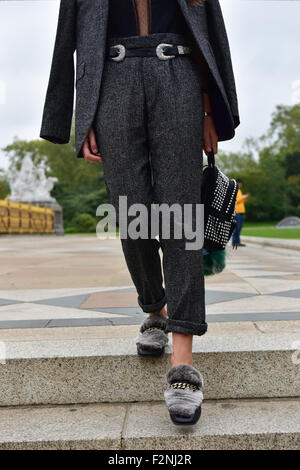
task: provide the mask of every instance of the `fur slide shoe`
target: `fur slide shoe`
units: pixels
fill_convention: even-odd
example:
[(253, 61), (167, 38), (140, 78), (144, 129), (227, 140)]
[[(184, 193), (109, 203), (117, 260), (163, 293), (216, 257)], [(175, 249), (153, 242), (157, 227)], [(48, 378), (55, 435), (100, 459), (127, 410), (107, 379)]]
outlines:
[(203, 380), (202, 376), (198, 370), (192, 366), (185, 364), (181, 364), (171, 368), (166, 375), (166, 379), (169, 384), (169, 388), (164, 393), (165, 400), (172, 422), (178, 425), (193, 425), (199, 420), (201, 413), (201, 406), (203, 399), (203, 394), (201, 390), (203, 384)]
[(168, 342), (168, 336), (165, 332), (167, 318), (163, 316), (148, 316), (143, 322), (140, 327), (140, 334), (136, 339), (137, 351), (139, 356), (146, 357), (157, 357), (161, 356), (164, 352), (165, 346)]

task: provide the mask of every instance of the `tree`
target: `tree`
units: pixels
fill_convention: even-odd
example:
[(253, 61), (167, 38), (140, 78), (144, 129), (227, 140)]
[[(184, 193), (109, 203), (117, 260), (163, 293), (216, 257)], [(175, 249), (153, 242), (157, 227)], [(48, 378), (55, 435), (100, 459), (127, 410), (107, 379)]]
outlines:
[(74, 127), (73, 123), (70, 143), (65, 145), (56, 145), (44, 140), (23, 141), (15, 138), (13, 143), (3, 149), (9, 159), (10, 167), (15, 167), (20, 168), (22, 160), (27, 152), (31, 153), (34, 163), (38, 165), (44, 158), (47, 166), (47, 176), (54, 176), (58, 178), (58, 182), (53, 189), (52, 194), (62, 206), (64, 211), (64, 221), (66, 228), (70, 225), (74, 216), (85, 213), (95, 217), (96, 209), (99, 204), (109, 201), (106, 192), (103, 171), (101, 163), (88, 163), (82, 158), (76, 158)]

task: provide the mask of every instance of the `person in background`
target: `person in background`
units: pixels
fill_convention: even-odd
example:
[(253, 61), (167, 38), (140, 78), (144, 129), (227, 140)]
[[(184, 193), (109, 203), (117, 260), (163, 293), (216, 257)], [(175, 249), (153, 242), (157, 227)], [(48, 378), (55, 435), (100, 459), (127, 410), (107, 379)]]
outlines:
[(242, 247), (247, 246), (243, 243), (241, 243), (240, 239), (240, 235), (242, 228), (244, 219), (244, 215), (246, 211), (245, 204), (245, 203), (248, 199), (250, 197), (250, 193), (244, 194), (242, 192), (243, 181), (240, 179), (235, 180), (237, 181), (239, 187), (236, 199), (236, 212), (235, 216), (236, 224), (232, 237), (232, 245), (234, 246), (238, 246)]

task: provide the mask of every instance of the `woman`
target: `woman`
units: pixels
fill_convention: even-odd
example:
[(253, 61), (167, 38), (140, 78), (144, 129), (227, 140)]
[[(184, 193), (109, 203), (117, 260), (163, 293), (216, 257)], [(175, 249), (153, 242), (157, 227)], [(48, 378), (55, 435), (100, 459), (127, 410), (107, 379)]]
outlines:
[[(77, 52), (76, 79), (76, 154), (88, 162), (102, 162), (106, 186), (111, 201), (116, 209), (119, 222), (122, 215), (118, 210), (119, 196), (126, 196), (128, 207), (141, 202), (150, 212), (154, 202), (172, 207), (174, 203), (184, 210), (187, 204), (194, 209), (201, 203), (202, 151), (217, 153), (217, 141), (232, 139), (239, 122), (239, 116), (234, 78), (226, 32), (218, 0), (61, 0), (60, 14), (40, 136), (55, 143), (69, 142), (73, 109), (74, 75), (73, 52)], [(166, 404), (174, 424), (194, 424), (200, 417), (202, 397), (202, 376), (193, 365), (192, 348), (193, 335), (203, 335), (207, 330), (205, 315), (203, 264), (202, 249), (186, 250), (186, 237), (176, 238), (174, 221), (171, 225), (169, 236), (164, 236), (159, 225), (159, 242), (151, 235), (149, 219), (147, 238), (134, 239), (127, 234), (121, 240), (126, 262), (138, 294), (138, 303), (148, 315), (142, 324), (136, 342), (139, 356), (158, 356), (163, 353), (170, 331), (173, 339), (172, 366), (166, 376), (169, 387), (165, 392)], [(159, 247), (162, 251), (165, 289), (163, 283)], [(196, 220), (192, 214), (190, 221)]]

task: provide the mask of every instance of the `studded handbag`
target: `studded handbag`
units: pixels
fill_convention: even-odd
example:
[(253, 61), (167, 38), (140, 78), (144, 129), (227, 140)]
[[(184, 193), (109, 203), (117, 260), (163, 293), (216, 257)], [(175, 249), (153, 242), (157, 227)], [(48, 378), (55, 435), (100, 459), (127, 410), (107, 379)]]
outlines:
[(229, 179), (215, 164), (215, 157), (213, 151), (208, 154), (208, 163), (203, 172), (202, 197), (202, 204), (204, 204), (204, 248), (208, 251), (224, 250), (227, 244), (230, 239), (235, 226), (235, 208), (238, 185), (234, 179)]

